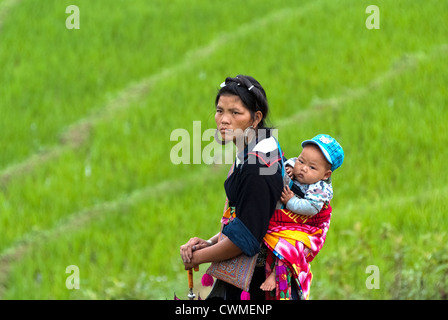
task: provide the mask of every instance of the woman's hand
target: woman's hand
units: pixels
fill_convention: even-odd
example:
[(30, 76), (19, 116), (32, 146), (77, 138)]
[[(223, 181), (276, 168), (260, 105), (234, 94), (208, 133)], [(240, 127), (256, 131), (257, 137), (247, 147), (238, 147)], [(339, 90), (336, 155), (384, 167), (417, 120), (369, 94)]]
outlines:
[(221, 261), (236, 257), (242, 253), (242, 250), (227, 238), (223, 239), (218, 242), (218, 235), (212, 237), (209, 242), (199, 238), (191, 238), (185, 245), (181, 246), (181, 254), (186, 271), (204, 263), (215, 262)]
[(185, 270), (189, 270), (194, 268), (198, 266), (198, 265), (195, 264), (191, 262), (191, 263), (184, 262)]
[(210, 242), (208, 242), (205, 240), (195, 237), (193, 238), (192, 238), (185, 244), (180, 247), (180, 254), (185, 265), (187, 266), (188, 263), (190, 263), (193, 257), (193, 251), (196, 251), (210, 246)]

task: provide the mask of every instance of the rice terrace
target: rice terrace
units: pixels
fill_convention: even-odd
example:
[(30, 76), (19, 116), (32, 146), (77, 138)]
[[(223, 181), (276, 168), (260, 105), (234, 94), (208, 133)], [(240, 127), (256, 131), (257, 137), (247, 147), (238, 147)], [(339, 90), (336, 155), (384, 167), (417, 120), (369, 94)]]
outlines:
[[(225, 198), (223, 184), (230, 165), (223, 147), (216, 145), (207, 131), (216, 129), (214, 99), (223, 79), (245, 73), (258, 79), (266, 90), (271, 111), (270, 119), (287, 158), (298, 156), (301, 141), (322, 132), (335, 136), (345, 148), (345, 162), (334, 175), (333, 216), (325, 245), (312, 264), (313, 277), (310, 299), (448, 299), (448, 234), (447, 203), (448, 115), (448, 1), (438, 0), (359, 0), (209, 1), (149, 0), (0, 0), (0, 127), (1, 136), (0, 175), (0, 299), (172, 299), (174, 292), (184, 300), (188, 292), (187, 275), (179, 254), (179, 246), (193, 236), (211, 237), (218, 232)], [(199, 278), (207, 270), (203, 266), (195, 275), (195, 291), (200, 287)], [(180, 136), (172, 132), (183, 134), (186, 149), (179, 151)], [(173, 162), (172, 154), (182, 156)]]

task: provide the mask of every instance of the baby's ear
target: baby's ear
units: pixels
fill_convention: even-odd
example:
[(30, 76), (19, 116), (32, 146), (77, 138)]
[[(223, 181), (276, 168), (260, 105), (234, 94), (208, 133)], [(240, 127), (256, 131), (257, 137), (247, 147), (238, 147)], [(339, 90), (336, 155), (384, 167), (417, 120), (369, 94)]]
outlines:
[(330, 178), (332, 174), (332, 172), (333, 171), (329, 170), (325, 173), (323, 181), (324, 180), (326, 180)]

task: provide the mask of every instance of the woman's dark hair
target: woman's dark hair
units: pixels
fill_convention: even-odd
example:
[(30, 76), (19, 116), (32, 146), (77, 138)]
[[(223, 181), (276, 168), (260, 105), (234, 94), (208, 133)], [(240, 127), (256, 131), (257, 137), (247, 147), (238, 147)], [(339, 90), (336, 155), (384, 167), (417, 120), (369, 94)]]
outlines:
[(221, 95), (234, 95), (239, 96), (243, 103), (250, 112), (253, 120), (255, 119), (255, 112), (261, 111), (263, 118), (259, 123), (257, 129), (271, 129), (266, 126), (266, 120), (268, 115), (269, 109), (267, 98), (265, 91), (259, 82), (251, 76), (239, 75), (234, 78), (227, 77), (224, 83), (221, 84), (221, 87), (215, 99), (215, 105), (217, 105)]

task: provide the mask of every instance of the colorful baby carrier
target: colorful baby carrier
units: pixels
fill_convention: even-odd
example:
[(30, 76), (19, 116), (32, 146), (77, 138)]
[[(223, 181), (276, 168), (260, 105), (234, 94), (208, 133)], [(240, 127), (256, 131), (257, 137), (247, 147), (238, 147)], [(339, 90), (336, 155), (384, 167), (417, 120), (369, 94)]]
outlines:
[[(332, 208), (329, 204), (323, 207), (320, 212), (313, 216), (299, 215), (285, 208), (277, 209), (271, 219), (269, 225), (267, 233), (263, 240), (269, 251), (266, 260), (266, 275), (270, 275), (272, 271), (276, 272), (276, 287), (275, 291), (267, 292), (266, 297), (267, 300), (287, 300), (291, 299), (291, 289), (292, 281), (294, 281), (298, 289), (300, 299), (308, 299), (312, 277), (310, 263), (314, 258), (323, 246), (330, 224)], [(289, 185), (292, 191), (302, 197), (304, 196), (300, 189), (290, 181)], [(282, 174), (284, 174), (284, 167)]]

